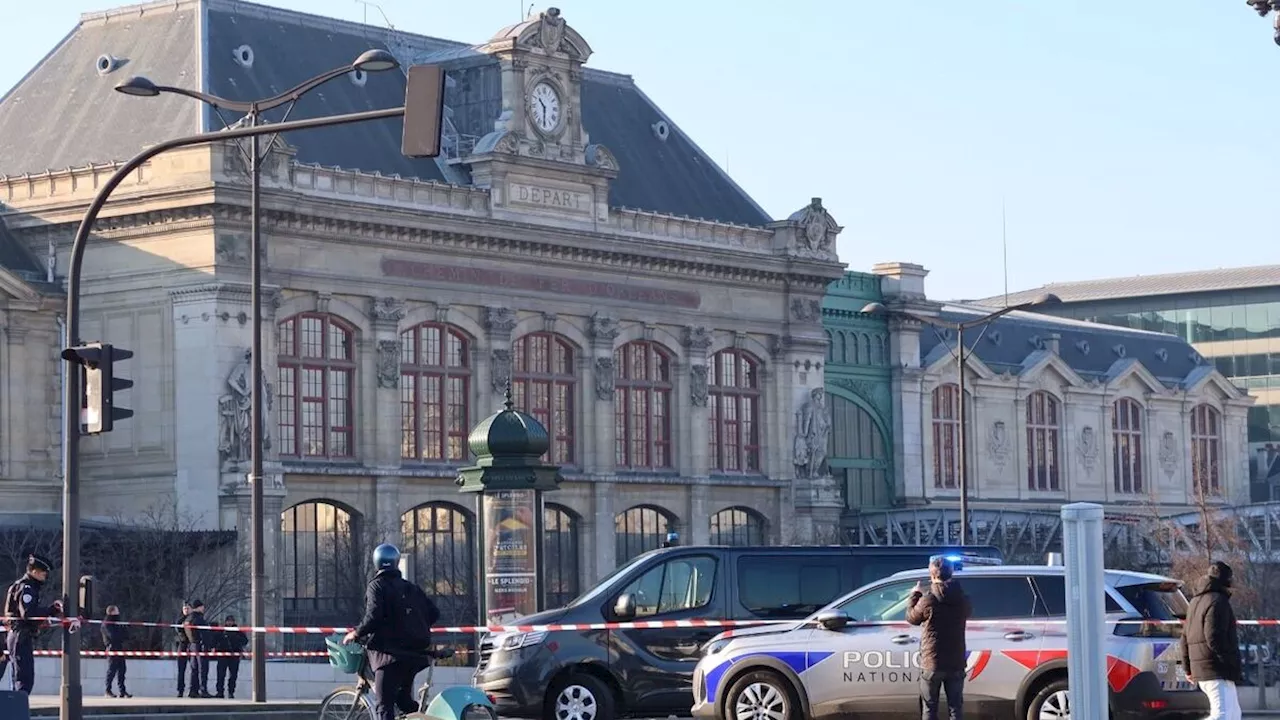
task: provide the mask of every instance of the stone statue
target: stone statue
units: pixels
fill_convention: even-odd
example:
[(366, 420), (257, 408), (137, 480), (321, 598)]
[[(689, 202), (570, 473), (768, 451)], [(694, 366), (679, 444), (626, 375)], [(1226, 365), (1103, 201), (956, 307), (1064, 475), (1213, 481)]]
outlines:
[[(226, 381), (230, 392), (219, 398), (219, 452), (223, 460), (237, 462), (249, 460), (251, 455), (251, 412), (252, 406), (251, 367), (252, 351), (246, 350), (241, 361), (233, 368)], [(262, 381), (263, 403), (264, 412), (262, 434), (263, 451), (270, 450), (272, 446), (267, 417), (272, 408), (273, 400), (272, 386), (263, 377)]]
[(796, 432), (793, 443), (793, 463), (799, 478), (819, 478), (827, 473), (826, 461), (831, 425), (825, 402), (825, 389), (815, 388), (810, 393), (810, 397), (802, 405), (796, 414), (797, 420)]

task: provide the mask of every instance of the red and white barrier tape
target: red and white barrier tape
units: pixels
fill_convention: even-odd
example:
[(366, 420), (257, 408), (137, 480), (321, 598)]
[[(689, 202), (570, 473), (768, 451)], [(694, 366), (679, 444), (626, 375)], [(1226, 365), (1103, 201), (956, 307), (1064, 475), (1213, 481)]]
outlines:
[[(173, 651), (102, 651), (82, 650), (79, 654), (83, 657), (119, 657), (141, 659), (158, 659), (188, 657), (231, 658), (229, 657), (246, 658), (252, 657), (250, 653), (206, 652), (201, 653)], [(296, 658), (328, 657), (328, 652), (312, 651), (296, 651), (292, 652), (268, 652), (266, 657)], [(62, 657), (62, 650), (34, 650), (33, 655), (41, 657)], [(0, 657), (8, 654), (0, 651)]]

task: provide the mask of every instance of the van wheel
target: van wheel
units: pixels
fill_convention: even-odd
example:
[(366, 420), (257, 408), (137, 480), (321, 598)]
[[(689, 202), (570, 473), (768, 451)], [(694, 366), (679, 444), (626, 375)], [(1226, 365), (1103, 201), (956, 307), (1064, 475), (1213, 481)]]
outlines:
[(792, 720), (798, 717), (795, 693), (788, 682), (775, 673), (766, 671), (754, 671), (746, 674), (734, 683), (725, 701), (724, 712), (724, 720)]
[(611, 690), (599, 679), (586, 673), (574, 673), (554, 684), (552, 692), (548, 695), (549, 715), (553, 720), (615, 720), (615, 702)]
[(1026, 720), (1070, 720), (1071, 714), (1069, 705), (1068, 684), (1067, 679), (1058, 679), (1041, 688), (1029, 705)]

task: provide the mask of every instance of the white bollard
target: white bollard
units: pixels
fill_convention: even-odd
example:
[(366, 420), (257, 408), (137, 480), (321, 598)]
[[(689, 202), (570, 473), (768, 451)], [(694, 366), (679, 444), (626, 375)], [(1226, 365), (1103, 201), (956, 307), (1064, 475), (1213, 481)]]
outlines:
[(1069, 693), (1069, 705), (1072, 718), (1108, 718), (1107, 665), (1105, 645), (1107, 631), (1104, 611), (1103, 506), (1091, 503), (1078, 503), (1062, 506), (1065, 581), (1067, 590), (1067, 622)]

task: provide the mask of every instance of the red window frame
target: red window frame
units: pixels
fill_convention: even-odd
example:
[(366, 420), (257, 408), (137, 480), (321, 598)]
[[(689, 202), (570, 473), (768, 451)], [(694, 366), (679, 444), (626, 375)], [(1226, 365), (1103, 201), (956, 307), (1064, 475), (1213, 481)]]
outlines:
[(515, 406), (539, 420), (546, 428), (551, 441), (549, 450), (543, 457), (550, 463), (573, 466), (575, 458), (575, 426), (577, 375), (577, 350), (565, 336), (548, 332), (533, 332), (516, 339), (512, 345), (512, 387)]
[(1127, 397), (1118, 399), (1113, 405), (1112, 424), (1114, 489), (1116, 493), (1127, 494), (1138, 494), (1143, 492), (1144, 408), (1135, 400)]
[(934, 477), (935, 488), (946, 489), (955, 489), (959, 488), (960, 438), (960, 425), (959, 386), (955, 382), (938, 386), (932, 391), (932, 430)]
[[(305, 459), (347, 459), (355, 457), (355, 328), (333, 314), (308, 312), (294, 315), (278, 323), (279, 349), (277, 358), (279, 386), (279, 452), (282, 457)], [(320, 433), (319, 443), (307, 443), (308, 431)], [(319, 424), (307, 424), (308, 418), (316, 418), (317, 412), (305, 413), (304, 408), (318, 410)], [(319, 342), (319, 354), (308, 353), (304, 348), (313, 346)], [(319, 323), (319, 337), (312, 335), (311, 323)], [(335, 396), (335, 390), (345, 385), (345, 397)], [(309, 379), (310, 373), (319, 373), (318, 384)], [(343, 446), (335, 451), (334, 444)], [(334, 382), (343, 377), (344, 383)]]
[(1216, 408), (1207, 404), (1199, 404), (1191, 410), (1191, 451), (1192, 473), (1194, 485), (1199, 493), (1215, 495), (1221, 493), (1221, 472), (1223, 424), (1223, 414)]
[(400, 401), (402, 430), (401, 447), (402, 459), (418, 462), (462, 462), (468, 458), (467, 438), (469, 433), (471, 380), (470, 357), (471, 342), (467, 335), (454, 325), (426, 321), (401, 333)]
[(1027, 467), (1028, 490), (1055, 492), (1061, 490), (1061, 433), (1062, 409), (1060, 401), (1047, 391), (1040, 390), (1030, 394), (1026, 401)]
[(760, 438), (760, 361), (753, 355), (740, 349), (725, 349), (713, 355), (709, 374), (708, 403), (710, 427), (709, 442), (712, 469), (721, 473), (758, 473), (761, 467)]
[(673, 466), (671, 437), (672, 361), (671, 353), (657, 343), (640, 339), (615, 349), (615, 465), (624, 469), (667, 469)]

